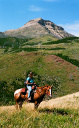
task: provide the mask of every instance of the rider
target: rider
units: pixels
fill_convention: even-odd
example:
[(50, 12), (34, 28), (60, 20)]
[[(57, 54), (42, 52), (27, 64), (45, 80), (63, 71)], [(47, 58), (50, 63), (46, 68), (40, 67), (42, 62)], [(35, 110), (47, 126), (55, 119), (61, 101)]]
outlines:
[(28, 92), (28, 100), (31, 100), (30, 94), (32, 90), (32, 85), (34, 85), (35, 84), (33, 78), (33, 72), (30, 72), (29, 76), (30, 77), (26, 78), (26, 82), (25, 82), (27, 86)]

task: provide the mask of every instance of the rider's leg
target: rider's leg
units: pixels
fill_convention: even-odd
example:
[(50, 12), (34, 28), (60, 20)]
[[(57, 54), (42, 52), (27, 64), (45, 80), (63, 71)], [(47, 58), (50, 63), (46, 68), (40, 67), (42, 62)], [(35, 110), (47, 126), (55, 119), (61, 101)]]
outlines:
[(31, 86), (27, 86), (28, 90), (28, 98), (30, 98), (30, 95), (32, 88)]

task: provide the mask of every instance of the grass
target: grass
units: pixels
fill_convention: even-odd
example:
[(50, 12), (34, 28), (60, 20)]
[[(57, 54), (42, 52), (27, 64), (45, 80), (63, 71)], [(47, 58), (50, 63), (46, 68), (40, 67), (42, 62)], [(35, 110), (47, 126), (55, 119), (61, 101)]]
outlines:
[[(79, 97), (78, 93), (74, 93), (76, 94), (73, 94), (61, 97), (61, 98), (52, 99), (48, 101), (43, 101), (40, 105), (37, 111), (34, 111), (34, 104), (32, 103), (26, 103), (26, 101), (23, 105), (23, 108), (21, 110), (17, 110), (16, 111), (15, 106), (1, 106), (0, 109), (0, 127), (4, 128), (6, 127), (10, 128), (14, 127), (15, 128), (19, 127), (24, 128), (41, 128), (39, 127), (46, 128), (44, 127), (49, 128), (49, 127), (52, 128), (52, 127), (59, 128), (57, 127), (64, 128), (78, 128), (79, 126), (79, 106), (77, 106), (78, 105)], [(59, 107), (60, 103), (62, 107)], [(68, 102), (68, 101), (70, 101), (69, 105)], [(53, 103), (54, 103), (55, 106), (53, 106)], [(47, 103), (48, 106), (46, 106)], [(74, 103), (75, 105), (75, 106), (73, 105)], [(52, 104), (52, 107), (49, 106), (51, 106)], [(66, 107), (63, 106), (65, 105)], [(44, 105), (42, 105), (43, 103)], [(76, 105), (77, 107), (76, 109)]]
[(79, 37), (68, 37), (66, 38), (54, 41), (46, 42), (48, 43), (43, 43), (43, 45), (45, 45), (48, 44), (46, 45), (55, 44), (66, 43), (70, 43), (74, 40), (77, 42), (79, 42)]
[(50, 110), (46, 109), (35, 111), (31, 110), (31, 111), (25, 109), (27, 108), (24, 108), (20, 111), (16, 111), (15, 108), (13, 111), (7, 110), (2, 111), (4, 112), (0, 112), (0, 124), (2, 128), (8, 127), (9, 128), (13, 128), (11, 127), (18, 128), (38, 128), (36, 127), (41, 128), (41, 127), (43, 128), (47, 128), (51, 127), (50, 128), (54, 127), (57, 128), (59, 127), (64, 128), (62, 127), (67, 128), (71, 128), (71, 127), (75, 128), (73, 127), (78, 128), (79, 126), (79, 111), (77, 110), (61, 109), (56, 109)]

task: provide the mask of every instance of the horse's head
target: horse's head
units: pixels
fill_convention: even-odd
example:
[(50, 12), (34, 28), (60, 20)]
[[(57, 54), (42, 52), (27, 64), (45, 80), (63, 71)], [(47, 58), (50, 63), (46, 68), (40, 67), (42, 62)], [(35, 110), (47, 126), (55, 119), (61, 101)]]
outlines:
[(52, 86), (50, 86), (46, 85), (46, 94), (50, 97), (52, 97)]

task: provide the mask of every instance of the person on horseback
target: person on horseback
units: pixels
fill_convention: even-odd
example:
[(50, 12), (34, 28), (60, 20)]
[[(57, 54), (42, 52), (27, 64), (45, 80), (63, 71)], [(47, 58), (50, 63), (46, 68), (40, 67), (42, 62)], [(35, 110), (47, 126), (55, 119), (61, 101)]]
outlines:
[(31, 100), (31, 96), (30, 95), (32, 90), (32, 86), (35, 85), (33, 78), (33, 72), (30, 72), (29, 75), (28, 79), (27, 77), (25, 83), (28, 90), (28, 100), (30, 101)]

